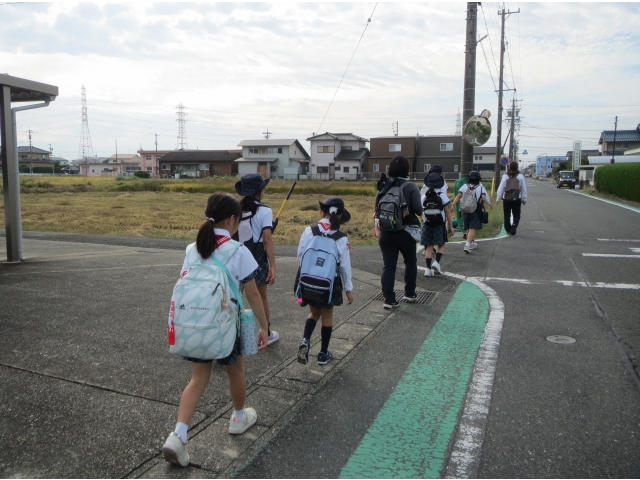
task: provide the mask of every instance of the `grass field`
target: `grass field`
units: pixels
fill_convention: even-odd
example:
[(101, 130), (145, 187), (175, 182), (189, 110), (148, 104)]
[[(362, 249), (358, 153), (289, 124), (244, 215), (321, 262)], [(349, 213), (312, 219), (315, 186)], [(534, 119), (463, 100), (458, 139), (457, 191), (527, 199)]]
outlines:
[[(237, 178), (194, 180), (146, 180), (91, 177), (21, 177), (22, 226), (24, 231), (32, 231), (141, 236), (184, 239), (195, 239), (197, 230), (204, 221), (204, 210), (208, 196), (215, 191), (224, 191), (235, 194), (234, 185)], [(378, 243), (373, 236), (373, 211), (375, 192), (375, 182), (305, 182), (298, 183), (282, 215), (274, 236), (276, 244), (297, 244), (304, 227), (316, 222), (319, 217), (318, 201), (330, 196), (341, 196), (353, 219), (342, 227), (354, 245), (368, 245)], [(282, 204), (291, 183), (284, 181), (273, 181), (267, 187), (264, 203), (273, 209), (275, 215)], [(490, 223), (478, 233), (477, 238), (493, 237), (499, 232), (502, 221), (502, 208), (489, 211)], [(0, 209), (0, 222), (4, 223), (4, 204)]]

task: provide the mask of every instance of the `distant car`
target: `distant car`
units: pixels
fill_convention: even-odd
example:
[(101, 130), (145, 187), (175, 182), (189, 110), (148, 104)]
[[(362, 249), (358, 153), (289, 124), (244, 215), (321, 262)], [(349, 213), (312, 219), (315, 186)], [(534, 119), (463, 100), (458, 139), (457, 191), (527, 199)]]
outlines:
[(567, 187), (573, 189), (575, 189), (576, 184), (576, 180), (575, 175), (573, 171), (560, 171), (558, 180), (557, 184), (557, 188)]
[(530, 173), (529, 175), (528, 173), (524, 175), (526, 179), (527, 178), (530, 178)]

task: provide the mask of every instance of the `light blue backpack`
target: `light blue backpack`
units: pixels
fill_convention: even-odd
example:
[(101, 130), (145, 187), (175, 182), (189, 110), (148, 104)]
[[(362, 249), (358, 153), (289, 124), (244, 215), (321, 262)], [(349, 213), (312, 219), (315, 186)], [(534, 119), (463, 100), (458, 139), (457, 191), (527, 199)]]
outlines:
[[(195, 243), (188, 246), (186, 250), (186, 258), (190, 268), (176, 283), (173, 292), (169, 317), (169, 335), (170, 353), (183, 356), (206, 360), (222, 359), (231, 354), (237, 337), (239, 320), (238, 307), (231, 299), (230, 294), (231, 290), (230, 281), (225, 270), (218, 265), (203, 264)], [(219, 260), (224, 266), (240, 246), (240, 243), (231, 240), (215, 251), (217, 256), (213, 261)]]

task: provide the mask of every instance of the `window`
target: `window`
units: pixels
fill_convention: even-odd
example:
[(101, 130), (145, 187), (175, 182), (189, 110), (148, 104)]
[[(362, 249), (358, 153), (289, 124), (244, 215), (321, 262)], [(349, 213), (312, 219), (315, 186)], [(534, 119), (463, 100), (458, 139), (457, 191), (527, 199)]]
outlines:
[(199, 170), (201, 171), (205, 171), (209, 170), (209, 165), (207, 164), (199, 164)]
[(388, 174), (389, 169), (389, 165), (386, 165), (386, 171)]
[(401, 150), (401, 144), (389, 144), (389, 152), (400, 152)]
[(166, 164), (162, 164), (161, 167), (162, 170), (169, 170), (169, 166)]
[(424, 164), (423, 169), (424, 172), (428, 172), (431, 168), (431, 164)]
[(329, 173), (329, 167), (327, 166), (320, 166), (318, 167), (317, 168), (317, 172), (318, 174)]
[(147, 167), (147, 171), (150, 172), (152, 172), (153, 168), (151, 167)]
[(140, 168), (137, 166), (126, 166), (125, 169), (126, 172), (131, 172), (140, 171)]
[(346, 149), (348, 151), (352, 150), (352, 146), (342, 146), (341, 149), (341, 151), (345, 151)]
[(346, 167), (346, 165), (343, 170), (345, 174), (346, 173), (349, 173), (350, 171), (350, 167)]
[(358, 167), (353, 167), (353, 169), (354, 173), (358, 173)]
[(257, 154), (258, 152), (258, 148), (249, 148), (249, 153), (252, 154)]
[(282, 152), (282, 148), (280, 147), (271, 147), (273, 148), (268, 148), (267, 151), (268, 154), (281, 154)]
[(454, 172), (458, 172), (458, 165), (454, 165)]
[(453, 151), (453, 143), (441, 143), (440, 146), (440, 151)]
[(373, 172), (379, 172), (379, 164), (373, 164)]
[(151, 155), (145, 155), (145, 160), (150, 160), (152, 159)]
[(317, 153), (334, 153), (335, 151), (335, 147), (333, 146), (318, 146), (317, 149)]
[(336, 165), (335, 167), (335, 171), (339, 171), (341, 170), (341, 166), (340, 165)]
[(276, 165), (271, 165), (270, 170), (273, 174), (273, 172), (278, 172), (278, 166)]

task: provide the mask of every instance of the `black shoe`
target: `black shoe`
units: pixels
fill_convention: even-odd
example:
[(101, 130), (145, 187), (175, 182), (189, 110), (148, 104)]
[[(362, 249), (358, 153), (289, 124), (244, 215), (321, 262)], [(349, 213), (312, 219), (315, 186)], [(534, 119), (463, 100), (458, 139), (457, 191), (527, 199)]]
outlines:
[(403, 298), (403, 301), (413, 303), (411, 302), (415, 302), (417, 299), (417, 295), (415, 292), (413, 295), (409, 295), (405, 294)]
[(511, 227), (511, 233), (512, 235), (516, 235), (517, 226), (513, 225)]
[(399, 302), (395, 301), (393, 302), (389, 302), (385, 301), (383, 306), (385, 310), (390, 310), (392, 309), (400, 306)]

